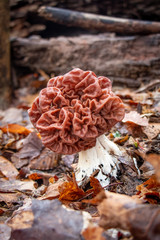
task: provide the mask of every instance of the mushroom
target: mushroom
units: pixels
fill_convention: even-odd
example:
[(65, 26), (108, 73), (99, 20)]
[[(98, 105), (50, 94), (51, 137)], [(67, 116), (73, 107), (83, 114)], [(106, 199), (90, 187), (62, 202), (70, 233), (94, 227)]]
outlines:
[(79, 153), (79, 158), (76, 171), (75, 172), (76, 179), (80, 186), (84, 180), (89, 178), (98, 169), (96, 177), (100, 182), (103, 187), (110, 183), (110, 177), (113, 176), (116, 178), (119, 167), (118, 164), (117, 156), (122, 155), (121, 151), (117, 145), (108, 139), (105, 135), (115, 124), (123, 119), (125, 111), (124, 110), (124, 106), (121, 99), (112, 92), (112, 88), (110, 80), (106, 77), (101, 76), (97, 77), (93, 71), (84, 71), (78, 68), (76, 68), (62, 76), (58, 76), (50, 79), (46, 88), (42, 89), (39, 95), (35, 100), (29, 110), (30, 119), (35, 128), (38, 130), (41, 136), (43, 144), (54, 152), (66, 155), (77, 153)]

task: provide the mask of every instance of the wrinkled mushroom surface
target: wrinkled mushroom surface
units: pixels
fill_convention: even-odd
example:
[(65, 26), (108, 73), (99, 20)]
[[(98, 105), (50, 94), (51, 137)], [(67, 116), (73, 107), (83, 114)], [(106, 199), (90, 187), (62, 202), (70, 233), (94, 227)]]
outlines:
[(124, 107), (121, 99), (112, 92), (111, 87), (111, 83), (109, 79), (103, 76), (98, 77), (91, 71), (84, 71), (78, 68), (76, 68), (62, 76), (55, 77), (49, 80), (47, 87), (43, 89), (33, 103), (32, 107), (29, 110), (29, 115), (32, 123), (41, 134), (43, 144), (55, 152), (63, 154), (71, 154), (85, 150), (95, 146), (96, 140), (97, 137), (109, 131), (111, 127), (124, 118)]

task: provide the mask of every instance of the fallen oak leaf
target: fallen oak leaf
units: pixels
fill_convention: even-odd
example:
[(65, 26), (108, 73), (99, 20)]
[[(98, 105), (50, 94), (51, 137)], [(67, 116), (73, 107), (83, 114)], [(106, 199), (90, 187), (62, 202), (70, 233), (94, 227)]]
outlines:
[(93, 188), (91, 188), (85, 192), (82, 188), (79, 187), (76, 181), (75, 176), (73, 173), (73, 178), (70, 178), (70, 181), (66, 182), (65, 182), (60, 186), (59, 187), (59, 191), (60, 195), (59, 200), (75, 201), (78, 200), (80, 201), (84, 199), (84, 198), (91, 197), (93, 198), (95, 196), (104, 189), (101, 185), (98, 179), (97, 179), (93, 176), (90, 177), (90, 186)]
[(59, 187), (59, 194), (60, 192), (59, 200), (75, 201), (85, 196), (85, 192), (80, 188), (72, 181), (68, 181), (70, 182), (65, 182), (60, 186)]

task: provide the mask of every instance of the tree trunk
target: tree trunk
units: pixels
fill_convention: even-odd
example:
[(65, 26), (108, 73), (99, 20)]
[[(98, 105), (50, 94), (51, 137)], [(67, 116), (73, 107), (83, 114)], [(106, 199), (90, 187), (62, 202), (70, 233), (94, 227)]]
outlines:
[(3, 109), (7, 107), (9, 105), (11, 93), (10, 74), (10, 51), (9, 32), (9, 15), (10, 17), (9, 10), (9, 1), (7, 0), (0, 0), (0, 108)]

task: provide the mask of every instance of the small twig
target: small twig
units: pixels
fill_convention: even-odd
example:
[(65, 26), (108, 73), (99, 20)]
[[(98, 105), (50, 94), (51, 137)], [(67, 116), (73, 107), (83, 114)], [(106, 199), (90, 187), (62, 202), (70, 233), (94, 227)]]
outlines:
[(105, 188), (114, 186), (119, 185), (123, 185), (125, 183), (121, 182), (115, 182), (117, 183), (113, 183), (106, 185), (108, 186), (103, 187), (105, 190)]
[(95, 192), (93, 191), (89, 193), (83, 197), (77, 200), (77, 201), (81, 201), (81, 200), (85, 199), (90, 196)]

